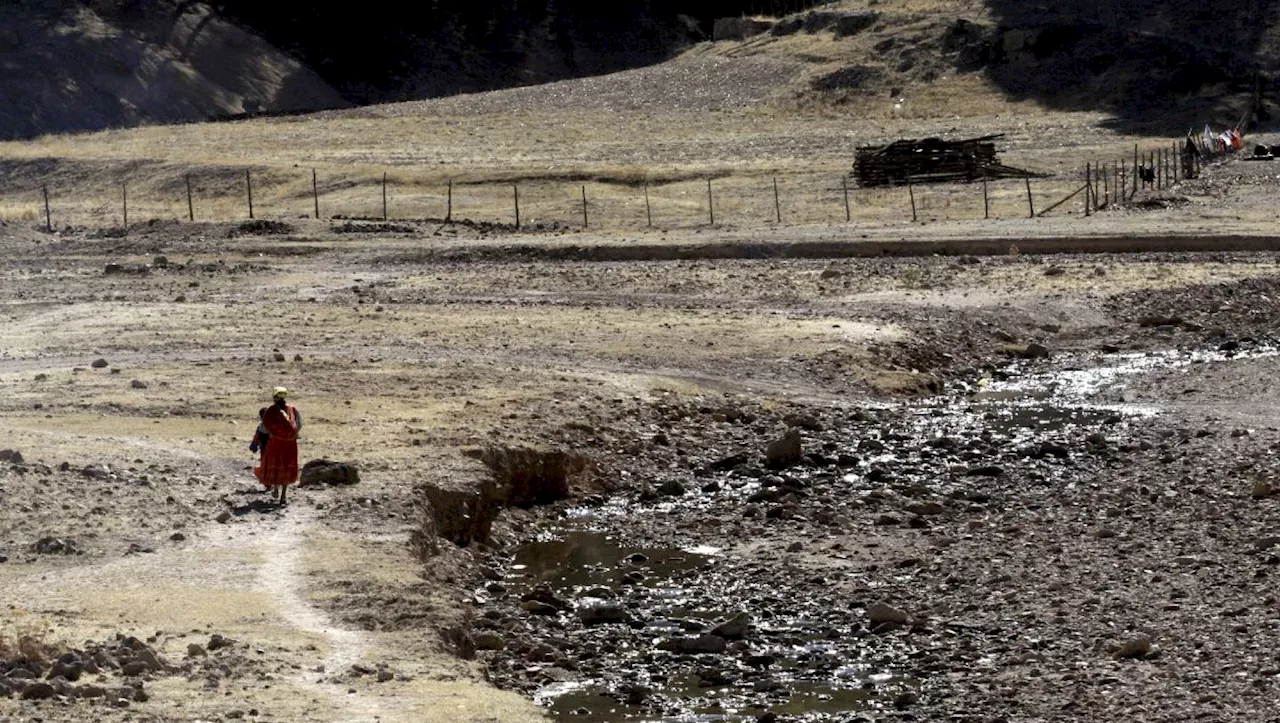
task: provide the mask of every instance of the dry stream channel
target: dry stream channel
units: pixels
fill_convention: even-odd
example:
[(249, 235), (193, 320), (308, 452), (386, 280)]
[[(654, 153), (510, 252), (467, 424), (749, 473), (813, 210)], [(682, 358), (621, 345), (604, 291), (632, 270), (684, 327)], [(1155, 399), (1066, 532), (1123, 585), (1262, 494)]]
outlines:
[(896, 607), (920, 568), (953, 537), (981, 529), (986, 514), (1010, 505), (1037, 505), (1047, 491), (1086, 483), (1129, 447), (1138, 448), (1133, 431), (1158, 419), (1161, 409), (1127, 403), (1126, 380), (1152, 371), (1276, 355), (1273, 345), (1231, 345), (1209, 351), (1061, 356), (1048, 365), (1014, 363), (990, 377), (956, 381), (945, 394), (923, 401), (833, 410), (803, 431), (805, 455), (796, 465), (771, 469), (757, 451), (748, 449), (697, 465), (687, 485), (640, 486), (624, 494), (546, 507), (513, 554), (492, 553), (488, 579), (473, 592), (483, 608), (474, 627), (494, 683), (530, 695), (560, 721), (877, 721), (884, 710), (905, 713), (930, 695), (935, 676), (959, 666), (983, 667), (982, 651), (967, 649), (964, 616), (934, 618)]

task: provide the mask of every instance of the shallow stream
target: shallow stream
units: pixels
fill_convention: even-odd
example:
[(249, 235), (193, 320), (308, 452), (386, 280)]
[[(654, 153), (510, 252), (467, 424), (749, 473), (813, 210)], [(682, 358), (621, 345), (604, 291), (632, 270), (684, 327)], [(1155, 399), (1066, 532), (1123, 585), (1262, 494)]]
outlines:
[[(1147, 372), (1278, 354), (1270, 347), (1238, 351), (1138, 354), (1055, 359), (1050, 368), (1015, 363), (991, 378), (958, 383), (949, 393), (932, 400), (871, 408), (865, 423), (809, 435), (823, 450), (803, 465), (780, 470), (720, 469), (698, 475), (688, 492), (651, 499), (618, 498), (597, 507), (569, 508), (514, 553), (502, 584), (513, 598), (538, 594), (562, 608), (557, 615), (537, 616), (532, 635), (555, 649), (541, 662), (510, 656), (494, 668), (498, 682), (522, 687), (560, 721), (757, 721), (773, 715), (795, 721), (871, 720), (879, 709), (909, 708), (927, 685), (934, 654), (906, 634), (914, 624), (872, 624), (865, 611), (880, 585), (910, 584), (912, 567), (920, 563), (914, 550), (848, 527), (852, 515), (881, 512), (876, 525), (928, 528), (955, 511), (980, 513), (1007, 492), (1034, 495), (1035, 487), (1061, 484), (1092, 464), (1092, 453), (1123, 445), (1130, 426), (1160, 411), (1123, 402), (1125, 381)], [(742, 635), (715, 627), (743, 613), (750, 622)], [(883, 583), (883, 572), (888, 561), (903, 570)], [(602, 620), (583, 611), (611, 610)]]

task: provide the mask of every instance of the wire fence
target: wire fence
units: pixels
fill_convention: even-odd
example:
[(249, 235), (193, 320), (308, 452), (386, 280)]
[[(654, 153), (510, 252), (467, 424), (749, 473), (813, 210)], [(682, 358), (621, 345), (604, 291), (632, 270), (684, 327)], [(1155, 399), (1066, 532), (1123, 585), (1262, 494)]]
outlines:
[(127, 234), (131, 226), (158, 221), (217, 222), (288, 219), (422, 221), (486, 224), (521, 230), (581, 228), (610, 230), (669, 229), (711, 226), (752, 227), (845, 223), (878, 224), (907, 221), (993, 220), (1070, 214), (1089, 215), (1133, 201), (1140, 192), (1159, 192), (1198, 173), (1204, 159), (1175, 144), (1135, 148), (1132, 157), (1082, 161), (1078, 169), (1040, 178), (861, 188), (851, 176), (833, 172), (765, 172), (660, 178), (591, 176), (550, 178), (454, 179), (420, 175), (403, 168), (381, 173), (274, 167), (193, 171), (179, 174), (151, 173), (105, 185), (64, 179), (18, 189), (0, 180), (0, 218), (32, 222), (50, 231), (60, 228), (96, 227), (115, 235)]

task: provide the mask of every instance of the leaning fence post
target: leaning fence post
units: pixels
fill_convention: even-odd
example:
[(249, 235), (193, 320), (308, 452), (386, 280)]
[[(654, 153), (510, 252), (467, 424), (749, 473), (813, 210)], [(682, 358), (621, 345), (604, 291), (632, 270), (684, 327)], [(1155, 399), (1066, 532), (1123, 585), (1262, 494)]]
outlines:
[(447, 196), (447, 204), (445, 220), (446, 222), (450, 222), (452, 218), (452, 202), (453, 198), (452, 187), (453, 187), (452, 178), (448, 179)]
[(908, 175), (907, 181), (913, 223), (918, 221), (917, 211), (914, 194), (913, 185), (910, 175)]
[(650, 199), (649, 196), (649, 185), (646, 179), (644, 186), (644, 195), (646, 211), (647, 227), (653, 227)]
[(515, 226), (516, 230), (520, 230), (520, 210), (519, 203), (518, 184), (513, 184), (513, 193), (515, 216)]
[(847, 178), (847, 175), (842, 175), (842, 187), (846, 217), (846, 222), (851, 222), (851, 211), (849, 197)]
[(320, 211), (318, 199), (318, 185), (317, 172), (313, 168), (312, 177), (314, 212), (314, 216), (317, 221), (320, 217)]
[(715, 226), (714, 205), (714, 199), (712, 189), (712, 183), (711, 179), (707, 179), (708, 208), (710, 225)]
[(584, 184), (581, 188), (582, 198), (582, 211), (584, 228), (589, 228), (587, 197)]
[(42, 187), (46, 219), (46, 231), (52, 233), (51, 212), (50, 207), (49, 194), (47, 184)]
[(128, 209), (127, 186), (127, 182), (122, 182), (122, 216), (124, 235), (126, 239), (128, 236), (128, 229), (129, 225), (128, 220)]
[(388, 220), (387, 186), (387, 173), (384, 171), (382, 178), (382, 218), (384, 222)]
[(186, 174), (185, 177), (189, 216), (189, 221), (194, 223), (194, 212), (192, 190), (190, 174)]
[(251, 174), (250, 170), (246, 168), (246, 184), (248, 204), (249, 216), (250, 220), (254, 219), (253, 199), (252, 195)]
[(1029, 182), (1029, 178), (1023, 177), (1026, 185), (1027, 196), (1029, 208), (1030, 218), (1035, 218), (1035, 214), (1033, 201), (1031, 187)]

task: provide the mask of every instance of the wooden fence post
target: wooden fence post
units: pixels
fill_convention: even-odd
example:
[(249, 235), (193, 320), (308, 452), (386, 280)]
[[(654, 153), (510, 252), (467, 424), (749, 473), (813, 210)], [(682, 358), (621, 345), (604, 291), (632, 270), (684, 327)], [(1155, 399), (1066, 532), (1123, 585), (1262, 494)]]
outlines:
[(1026, 186), (1027, 196), (1029, 208), (1030, 218), (1035, 218), (1035, 214), (1032, 193), (1029, 181), (1029, 178), (1024, 178)]
[[(1092, 185), (1091, 165), (1087, 162), (1085, 176), (1085, 189), (1084, 212), (1086, 217), (1091, 217)], [(1028, 187), (1028, 195), (1030, 201), (1030, 191)]]
[(984, 208), (984, 220), (990, 220), (990, 210), (988, 188), (988, 181), (987, 170), (984, 166), (983, 173), (982, 184)]
[(644, 186), (644, 195), (646, 211), (647, 227), (653, 227), (650, 199), (649, 196), (649, 185), (646, 179)]
[(254, 214), (251, 179), (251, 171), (246, 168), (246, 185), (248, 202), (249, 218), (254, 220)]
[(452, 190), (453, 185), (452, 182), (452, 178), (448, 179), (447, 198), (447, 204), (445, 220), (447, 222), (451, 222), (452, 216), (452, 205), (453, 207), (452, 198), (453, 197)]
[(317, 221), (320, 217), (320, 211), (318, 199), (318, 185), (317, 172), (313, 168), (312, 177), (314, 212), (314, 216)]
[(189, 221), (194, 223), (194, 213), (192, 189), (190, 174), (186, 174), (185, 177), (189, 216)]
[(1138, 144), (1135, 144), (1134, 149), (1133, 174), (1133, 190), (1131, 197), (1136, 196), (1139, 190), (1140, 177), (1139, 164), (1139, 153)]
[(908, 189), (913, 222), (917, 222), (918, 220), (917, 210), (914, 196), (913, 183), (909, 174), (907, 179), (908, 183)]
[(128, 220), (128, 209), (127, 186), (127, 182), (122, 182), (122, 216), (124, 235), (126, 239), (128, 236), (128, 229), (129, 225)]
[(780, 202), (778, 185), (776, 175), (773, 178), (773, 187), (775, 202), (775, 215), (776, 223), (781, 224)]
[(520, 212), (519, 203), (518, 184), (513, 184), (513, 193), (515, 216), (515, 226), (516, 230), (520, 230)]
[(851, 212), (847, 180), (847, 175), (842, 175), (842, 187), (844, 203), (846, 215), (846, 222), (851, 222)]
[(385, 223), (388, 219), (387, 184), (387, 173), (384, 171), (382, 178), (382, 218)]
[(710, 225), (715, 226), (714, 205), (714, 199), (712, 189), (712, 182), (710, 178), (707, 181), (708, 205)]
[(589, 228), (588, 210), (587, 197), (584, 184), (581, 188), (582, 194), (582, 211), (584, 226), (584, 228)]
[(51, 212), (50, 207), (49, 194), (47, 184), (42, 187), (46, 219), (46, 231), (52, 233)]

